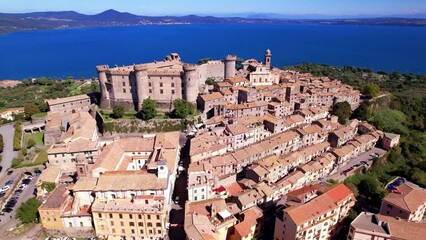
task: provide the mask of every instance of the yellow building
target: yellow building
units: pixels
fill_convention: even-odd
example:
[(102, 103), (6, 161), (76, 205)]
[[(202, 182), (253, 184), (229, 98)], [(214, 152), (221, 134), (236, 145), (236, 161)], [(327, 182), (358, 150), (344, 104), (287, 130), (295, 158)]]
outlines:
[(59, 185), (53, 190), (45, 201), (38, 209), (43, 227), (47, 229), (54, 229), (63, 230), (64, 226), (61, 216), (64, 211), (66, 211), (67, 206), (69, 206), (69, 202), (70, 198), (67, 187), (64, 185)]

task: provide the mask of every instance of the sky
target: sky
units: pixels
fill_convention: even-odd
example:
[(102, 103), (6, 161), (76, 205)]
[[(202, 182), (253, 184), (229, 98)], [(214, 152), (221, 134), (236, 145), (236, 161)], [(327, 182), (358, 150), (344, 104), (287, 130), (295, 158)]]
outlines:
[(98, 13), (108, 9), (113, 9), (125, 12), (129, 12), (140, 15), (183, 15), (188, 14), (211, 15), (237, 15), (243, 13), (272, 13), (288, 15), (301, 15), (316, 14), (332, 16), (359, 15), (388, 16), (386, 15), (409, 14), (426, 13), (426, 0), (0, 0), (0, 12), (7, 13), (16, 13), (40, 11), (56, 11), (73, 10), (81, 13), (90, 14)]

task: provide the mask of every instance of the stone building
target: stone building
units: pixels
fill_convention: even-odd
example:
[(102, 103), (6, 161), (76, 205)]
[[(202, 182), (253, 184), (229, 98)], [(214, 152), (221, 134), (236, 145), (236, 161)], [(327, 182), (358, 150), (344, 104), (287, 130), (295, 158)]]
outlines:
[(172, 53), (162, 61), (120, 67), (116, 66), (112, 68), (106, 65), (101, 65), (96, 67), (98, 72), (101, 90), (101, 107), (111, 107), (114, 105), (120, 105), (129, 109), (134, 109), (139, 110), (144, 99), (151, 98), (157, 102), (157, 106), (160, 110), (167, 111), (172, 110), (173, 102), (177, 99), (184, 99), (190, 102), (195, 102), (199, 93), (204, 92), (205, 82), (208, 78), (213, 78), (217, 80), (222, 80), (226, 78), (234, 77), (236, 72), (236, 56), (230, 55), (226, 56), (224, 60), (216, 60), (201, 64), (186, 64), (182, 62), (178, 54)]
[(90, 98), (88, 95), (82, 94), (84, 95), (78, 95), (69, 97), (53, 99), (50, 99), (46, 101), (47, 104), (50, 112), (57, 112), (61, 115), (69, 114), (74, 113), (81, 111), (88, 111), (91, 105)]

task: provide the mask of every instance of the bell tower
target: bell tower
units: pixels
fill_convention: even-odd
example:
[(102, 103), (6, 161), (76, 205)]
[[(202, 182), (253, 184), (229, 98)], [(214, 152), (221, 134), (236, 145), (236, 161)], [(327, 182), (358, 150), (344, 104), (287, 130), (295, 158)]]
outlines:
[(272, 55), (270, 50), (268, 48), (265, 53), (265, 57), (264, 62), (267, 68), (270, 69), (271, 67), (271, 61)]

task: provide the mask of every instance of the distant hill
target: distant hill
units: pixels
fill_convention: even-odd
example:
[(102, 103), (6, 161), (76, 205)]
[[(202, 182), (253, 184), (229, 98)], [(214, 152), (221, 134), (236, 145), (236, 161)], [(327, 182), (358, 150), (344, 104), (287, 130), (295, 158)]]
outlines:
[(140, 16), (129, 13), (116, 11), (111, 9), (95, 15), (87, 15), (78, 13), (74, 11), (44, 12), (20, 13), (0, 13), (0, 33), (5, 33), (18, 31), (67, 28), (94, 27), (121, 26), (155, 25), (176, 24), (274, 24), (278, 23), (299, 24), (335, 24), (358, 25), (384, 25), (407, 26), (426, 26), (426, 19), (416, 18), (389, 17), (383, 18), (362, 18), (324, 19), (312, 19), (313, 15), (308, 19), (283, 19), (273, 14), (253, 15), (250, 17), (220, 17), (191, 15), (185, 16)]

